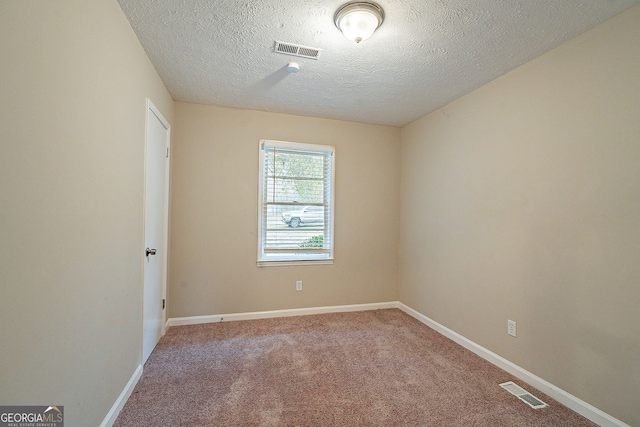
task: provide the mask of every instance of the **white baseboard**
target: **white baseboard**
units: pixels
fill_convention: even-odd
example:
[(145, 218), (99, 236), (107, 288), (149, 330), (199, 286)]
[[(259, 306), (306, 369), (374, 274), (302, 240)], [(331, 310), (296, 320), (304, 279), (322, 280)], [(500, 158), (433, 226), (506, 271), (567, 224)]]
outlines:
[(402, 303), (398, 302), (396, 307), (443, 335), (502, 369), (535, 388), (541, 391), (562, 404), (602, 427), (632, 427), (627, 424), (602, 411), (586, 402), (578, 398), (511, 362), (440, 324)]
[(135, 387), (143, 372), (143, 366), (139, 365), (128, 382), (108, 413), (100, 425), (100, 427), (111, 427), (115, 422), (123, 407), (133, 391)]
[(261, 319), (283, 317), (342, 312), (365, 311), (370, 310), (394, 308), (398, 308), (398, 302), (390, 302), (363, 304), (334, 306), (318, 307), (269, 311), (228, 314), (171, 318), (167, 322), (167, 327), (219, 322)]

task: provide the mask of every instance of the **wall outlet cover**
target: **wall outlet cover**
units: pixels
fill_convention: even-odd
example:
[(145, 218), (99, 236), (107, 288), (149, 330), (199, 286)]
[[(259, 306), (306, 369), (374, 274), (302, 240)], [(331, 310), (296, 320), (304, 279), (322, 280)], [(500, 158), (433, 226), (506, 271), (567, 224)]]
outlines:
[(507, 331), (508, 335), (515, 337), (516, 337), (516, 322), (511, 320), (508, 320), (508, 326)]

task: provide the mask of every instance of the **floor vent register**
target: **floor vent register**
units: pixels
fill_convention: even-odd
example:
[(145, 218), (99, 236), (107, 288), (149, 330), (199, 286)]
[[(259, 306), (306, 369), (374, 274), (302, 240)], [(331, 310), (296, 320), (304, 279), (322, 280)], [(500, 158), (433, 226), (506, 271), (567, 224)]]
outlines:
[(548, 405), (511, 381), (500, 384), (500, 386), (526, 403), (531, 407), (535, 409), (540, 409), (548, 406)]

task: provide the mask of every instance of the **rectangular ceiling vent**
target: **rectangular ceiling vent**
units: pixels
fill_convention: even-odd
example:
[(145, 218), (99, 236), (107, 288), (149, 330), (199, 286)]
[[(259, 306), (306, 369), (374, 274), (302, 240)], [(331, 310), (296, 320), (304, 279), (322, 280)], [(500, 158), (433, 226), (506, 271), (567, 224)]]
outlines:
[(298, 45), (290, 43), (286, 43), (278, 41), (275, 41), (274, 52), (317, 60), (322, 50), (322, 49)]
[(543, 402), (514, 383), (512, 382), (506, 382), (499, 385), (526, 403), (531, 407), (535, 409), (543, 408), (549, 406)]

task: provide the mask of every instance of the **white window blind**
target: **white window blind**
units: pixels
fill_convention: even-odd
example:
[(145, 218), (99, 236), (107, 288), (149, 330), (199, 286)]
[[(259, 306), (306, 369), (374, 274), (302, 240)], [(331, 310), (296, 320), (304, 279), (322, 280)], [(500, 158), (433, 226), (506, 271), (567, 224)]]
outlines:
[(289, 264), (309, 261), (315, 263), (333, 261), (333, 219), (334, 215), (333, 200), (334, 178), (334, 147), (330, 146), (263, 140), (260, 145), (260, 181), (258, 265), (267, 265), (272, 263)]

